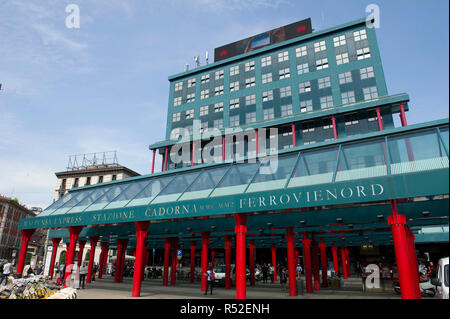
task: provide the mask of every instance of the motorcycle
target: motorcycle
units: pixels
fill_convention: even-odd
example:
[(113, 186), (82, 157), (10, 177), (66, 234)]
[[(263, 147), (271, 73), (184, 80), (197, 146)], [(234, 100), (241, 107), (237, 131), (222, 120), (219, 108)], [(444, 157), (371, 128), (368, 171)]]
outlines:
[[(420, 292), (422, 297), (434, 297), (436, 293), (436, 287), (432, 284), (430, 279), (420, 276), (419, 279), (419, 284)], [(402, 293), (401, 292), (400, 287), (400, 283), (399, 279), (395, 279), (397, 280), (394, 280), (393, 285), (394, 291), (398, 294)]]

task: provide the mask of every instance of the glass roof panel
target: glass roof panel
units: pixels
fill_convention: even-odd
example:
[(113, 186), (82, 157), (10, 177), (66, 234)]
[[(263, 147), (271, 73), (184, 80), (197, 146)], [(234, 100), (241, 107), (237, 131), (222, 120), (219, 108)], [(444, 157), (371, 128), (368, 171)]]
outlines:
[(387, 175), (386, 152), (386, 147), (384, 138), (383, 138), (368, 142), (363, 142), (342, 146), (341, 151), (341, 155), (336, 176), (336, 182)]
[(294, 169), (292, 177), (289, 182), (288, 187), (296, 187), (326, 183), (332, 182), (333, 175), (335, 170), (339, 147), (337, 146), (320, 150), (304, 152), (301, 153), (298, 163)]
[(122, 191), (123, 191), (129, 187), (130, 183), (119, 183), (113, 185), (100, 197), (87, 208), (86, 207), (85, 211), (94, 211), (103, 209), (104, 207), (120, 195)]
[(181, 197), (179, 200), (188, 200), (193, 199), (204, 198), (208, 197), (211, 192), (217, 184), (221, 179), (230, 166), (229, 165), (225, 166), (221, 166), (216, 168), (208, 169), (204, 170), (202, 174), (198, 178), (195, 183), (191, 184), (191, 185)]
[(70, 210), (78, 203), (88, 196), (93, 192), (94, 192), (94, 189), (86, 189), (88, 190), (83, 190), (77, 191), (72, 193), (72, 198), (63, 205), (58, 209), (51, 214), (49, 215), (55, 215), (64, 214), (68, 212)]
[(78, 213), (83, 211), (93, 203), (107, 192), (113, 186), (104, 186), (97, 188), (93, 188), (91, 192), (82, 200), (76, 204), (74, 206), (70, 211), (70, 213)]
[(162, 190), (152, 202), (153, 203), (161, 203), (165, 202), (176, 201), (178, 198), (192, 183), (203, 171), (197, 171), (197, 172), (179, 174), (179, 175), (175, 176), (174, 180), (167, 187)]
[(140, 181), (134, 181), (127, 183), (130, 186), (124, 190), (106, 206), (105, 207), (104, 209), (108, 209), (124, 207), (127, 203), (137, 195), (147, 186), (151, 183), (151, 180), (147, 179)]
[(140, 193), (137, 194), (129, 203), (125, 205), (127, 207), (144, 205), (148, 205), (159, 193), (162, 190), (171, 182), (175, 175), (170, 175), (164, 177), (154, 178), (150, 180), (150, 183), (145, 186)]
[(214, 191), (212, 192), (211, 197), (223, 196), (235, 194), (244, 192), (248, 184), (254, 176), (258, 167), (259, 167), (259, 162), (255, 163), (251, 163), (239, 164), (232, 165), (228, 172), (227, 172)]
[(76, 192), (68, 192), (62, 197), (56, 201), (54, 202), (42, 212), (37, 216), (41, 217), (46, 216), (51, 214), (56, 210), (72, 199), (75, 193)]
[(253, 181), (247, 190), (247, 192), (253, 192), (284, 188), (285, 184), (291, 173), (297, 159), (298, 153), (297, 153), (286, 156), (280, 156), (280, 157), (271, 159), (271, 160), (261, 164), (257, 174), (253, 180)]

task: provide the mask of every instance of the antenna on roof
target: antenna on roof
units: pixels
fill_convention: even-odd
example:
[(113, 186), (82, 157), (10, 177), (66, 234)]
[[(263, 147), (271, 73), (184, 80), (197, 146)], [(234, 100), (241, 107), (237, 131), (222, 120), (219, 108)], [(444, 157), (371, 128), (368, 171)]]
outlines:
[(200, 67), (201, 63), (200, 65), (200, 56), (195, 56), (194, 59), (195, 62), (197, 67)]

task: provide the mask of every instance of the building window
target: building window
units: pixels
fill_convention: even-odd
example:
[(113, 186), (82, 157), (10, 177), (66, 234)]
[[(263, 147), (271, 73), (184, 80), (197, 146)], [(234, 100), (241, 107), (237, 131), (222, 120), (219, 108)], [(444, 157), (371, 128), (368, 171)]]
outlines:
[(250, 112), (246, 114), (246, 122), (247, 124), (251, 123), (256, 122), (256, 112)]
[(179, 112), (177, 113), (173, 113), (173, 117), (172, 122), (176, 122), (180, 121), (181, 117), (181, 113)]
[(209, 106), (204, 106), (200, 107), (200, 116), (208, 115), (209, 111)]
[(239, 107), (239, 98), (234, 99), (230, 100), (230, 109), (240, 108)]
[(366, 100), (370, 100), (378, 98), (378, 96), (377, 87), (373, 86), (373, 87), (364, 88), (363, 91), (365, 101)]
[(369, 67), (360, 69), (361, 80), (374, 77), (374, 70), (372, 66)]
[(209, 98), (209, 90), (203, 90), (202, 89), (200, 98), (203, 99)]
[(352, 76), (351, 72), (346, 72), (338, 75), (339, 80), (339, 84), (344, 84), (353, 82), (352, 81)]
[(222, 84), (221, 86), (215, 87), (215, 96), (222, 95), (224, 92), (224, 87)]
[(280, 81), (282, 79), (289, 78), (290, 76), (290, 72), (289, 68), (287, 68), (279, 70), (279, 77)]
[(291, 87), (289, 86), (285, 87), (280, 88), (280, 97), (282, 98), (291, 96)]
[(305, 64), (301, 64), (297, 65), (297, 67), (298, 75), (301, 75), (309, 72), (309, 67), (308, 63), (303, 63)]
[(230, 92), (233, 92), (239, 90), (239, 81), (234, 82), (230, 83)]
[(308, 55), (307, 54), (307, 46), (301, 46), (303, 47), (296, 48), (296, 57), (300, 57)]
[(264, 120), (267, 120), (274, 119), (274, 108), (270, 108), (268, 109), (264, 109)]
[(338, 47), (346, 44), (346, 40), (345, 35), (341, 35), (341, 36), (336, 37), (333, 39), (334, 45), (334, 47)]
[(215, 74), (215, 80), (218, 80), (224, 77), (224, 70), (218, 70), (220, 71), (216, 71)]
[(315, 52), (319, 52), (327, 50), (326, 49), (326, 45), (325, 41), (322, 41), (314, 43), (314, 48)]
[(245, 81), (245, 87), (247, 88), (255, 86), (255, 77), (250, 77), (252, 78), (247, 78)]
[(262, 97), (263, 102), (269, 101), (273, 100), (273, 90), (271, 90), (263, 92)]
[(177, 106), (181, 105), (182, 98), (181, 97), (177, 97), (175, 98), (174, 99), (174, 104), (172, 105)]
[(188, 103), (196, 101), (195, 100), (195, 93), (191, 93), (193, 94), (189, 94), (188, 93), (187, 98), (186, 102)]
[(261, 66), (264, 67), (271, 65), (271, 56), (266, 56), (268, 57), (263, 57), (261, 60)]
[(195, 87), (196, 83), (196, 79), (194, 78), (190, 79), (188, 81), (188, 88), (193, 87)]
[(230, 116), (229, 120), (230, 122), (230, 127), (235, 127), (239, 126), (240, 122), (239, 124), (239, 115), (234, 115), (236, 116)]
[(186, 119), (190, 119), (194, 117), (194, 111), (192, 108), (191, 110), (187, 110), (185, 116)]
[(263, 74), (262, 77), (262, 82), (263, 84), (272, 82), (272, 73), (265, 73), (267, 74)]
[(311, 86), (310, 81), (305, 82), (301, 83), (299, 85), (299, 93), (306, 93), (311, 91)]
[(210, 78), (210, 74), (204, 74), (206, 75), (202, 75), (201, 79), (201, 83), (204, 84), (209, 82)]
[(103, 176), (99, 176), (98, 181), (98, 183), (103, 183)]
[(349, 63), (348, 53), (344, 53), (336, 55), (336, 59), (337, 65), (339, 65)]
[(183, 82), (177, 82), (175, 85), (175, 91), (179, 91), (182, 90), (183, 84)]
[(305, 101), (301, 101), (300, 104), (300, 110), (302, 113), (307, 112), (309, 112), (313, 110), (312, 100), (307, 100)]
[(320, 100), (321, 107), (322, 109), (326, 108), (333, 107), (333, 100), (332, 96), (324, 96), (326, 97), (321, 97)]
[(223, 102), (218, 102), (220, 103), (216, 103), (214, 106), (214, 109), (215, 113), (222, 112), (223, 112)]
[(369, 47), (365, 47), (367, 48), (359, 49), (357, 51), (357, 58), (358, 60), (362, 60), (368, 58), (372, 57), (371, 56)]
[(75, 188), (79, 186), (79, 178), (75, 178), (73, 188)]
[(255, 62), (254, 61), (250, 61), (246, 63), (245, 64), (245, 71), (247, 72), (253, 70), (254, 70), (255, 66)]
[(112, 179), (113, 181), (117, 180), (117, 176), (116, 175), (112, 175)]
[(250, 95), (245, 97), (245, 101), (246, 105), (251, 105), (256, 104), (256, 95), (254, 94)]
[(292, 105), (290, 104), (288, 105), (282, 105), (281, 108), (281, 116), (283, 117), (288, 116), (293, 114), (292, 107)]
[(321, 78), (318, 79), (319, 90), (320, 89), (327, 88), (331, 86), (331, 83), (330, 78), (328, 75), (327, 77)]
[(230, 67), (230, 76), (238, 75), (239, 73), (239, 65), (234, 66)]
[(344, 92), (341, 94), (342, 98), (342, 104), (346, 104), (355, 103), (355, 98), (354, 91), (347, 91), (349, 92)]
[(278, 60), (279, 64), (281, 62), (288, 61), (289, 59), (288, 51), (285, 51), (278, 54)]
[(356, 31), (353, 33), (354, 37), (354, 41), (358, 41), (362, 40), (367, 39), (366, 29), (365, 31), (365, 29), (361, 29), (363, 30)]
[(223, 129), (223, 119), (218, 119), (214, 120), (214, 127), (218, 129)]
[(316, 69), (319, 70), (323, 69), (328, 68), (328, 59), (326, 58), (322, 58), (324, 59), (320, 59), (316, 60)]

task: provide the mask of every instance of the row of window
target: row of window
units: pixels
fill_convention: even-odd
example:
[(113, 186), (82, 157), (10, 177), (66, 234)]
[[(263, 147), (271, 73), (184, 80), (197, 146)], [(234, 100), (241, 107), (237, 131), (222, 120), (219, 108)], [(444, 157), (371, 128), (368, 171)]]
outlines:
[[(371, 57), (370, 50), (369, 48), (358, 49), (357, 52), (358, 60), (369, 58)], [(309, 73), (309, 63), (301, 63), (297, 65), (297, 74), (300, 75)], [(316, 59), (316, 69), (319, 70), (328, 68), (328, 58)], [(349, 63), (348, 53), (343, 53), (336, 56), (336, 60), (338, 65)], [(290, 78), (290, 70), (288, 66), (279, 70), (279, 80)], [(263, 73), (261, 78), (262, 84), (273, 82), (273, 75), (271, 71), (267, 73)], [(246, 88), (254, 87), (256, 84), (256, 80), (254, 76), (246, 79), (244, 84)], [(240, 90), (240, 85), (239, 81), (232, 81), (229, 87), (230, 92), (234, 92)], [(224, 94), (224, 85), (220, 85), (214, 88), (214, 96), (218, 96)], [(202, 100), (210, 97), (210, 89), (205, 89), (200, 92), (200, 99)], [(195, 102), (195, 93), (189, 93), (186, 98), (186, 103)], [(173, 106), (178, 106), (182, 104), (182, 97), (180, 96), (174, 98)], [(365, 78), (372, 77), (374, 76), (373, 67), (371, 67), (371, 71), (365, 71)], [(180, 82), (175, 85), (177, 91), (177, 85), (184, 82)], [(361, 78), (363, 78), (363, 73), (361, 73)], [(222, 71), (221, 75), (223, 76), (223, 69)]]

